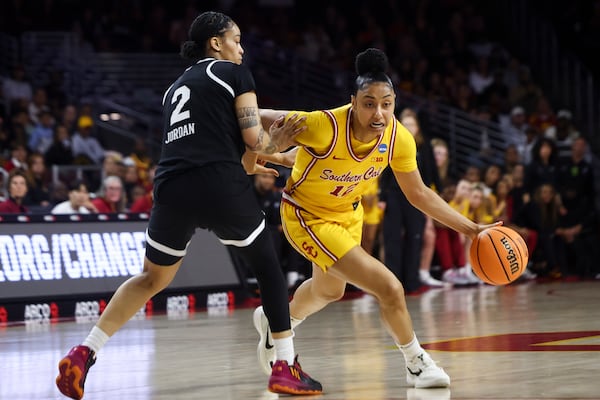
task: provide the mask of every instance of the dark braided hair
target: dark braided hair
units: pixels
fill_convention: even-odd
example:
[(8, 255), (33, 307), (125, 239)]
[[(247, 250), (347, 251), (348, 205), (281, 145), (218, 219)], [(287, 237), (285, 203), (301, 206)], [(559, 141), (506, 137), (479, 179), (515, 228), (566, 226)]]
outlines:
[(181, 44), (181, 49), (180, 54), (183, 58), (191, 60), (197, 60), (206, 56), (206, 41), (211, 38), (217, 36), (221, 36), (234, 25), (234, 21), (228, 16), (218, 12), (208, 11), (199, 15), (193, 22), (190, 27), (188, 34), (189, 39)]
[(373, 48), (370, 48), (356, 55), (355, 68), (358, 75), (355, 82), (355, 92), (363, 89), (368, 85), (375, 82), (383, 82), (388, 84), (393, 90), (393, 84), (390, 78), (385, 72), (388, 67), (388, 60), (386, 54), (381, 50)]

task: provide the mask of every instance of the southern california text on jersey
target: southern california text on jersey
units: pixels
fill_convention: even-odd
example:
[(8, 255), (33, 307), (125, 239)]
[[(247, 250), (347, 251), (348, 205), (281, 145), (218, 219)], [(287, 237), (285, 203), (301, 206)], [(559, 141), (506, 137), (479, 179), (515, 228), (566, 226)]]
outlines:
[(298, 152), (292, 173), (286, 185), (284, 200), (302, 208), (323, 219), (334, 221), (346, 221), (358, 206), (362, 195), (382, 172), (388, 164), (396, 171), (409, 172), (417, 168), (415, 159), (416, 155), (416, 146), (412, 136), (394, 117), (381, 136), (368, 143), (363, 143), (355, 139), (351, 132), (352, 108), (350, 104), (331, 110), (298, 113), (306, 118), (307, 130), (299, 134), (296, 139), (302, 146)]

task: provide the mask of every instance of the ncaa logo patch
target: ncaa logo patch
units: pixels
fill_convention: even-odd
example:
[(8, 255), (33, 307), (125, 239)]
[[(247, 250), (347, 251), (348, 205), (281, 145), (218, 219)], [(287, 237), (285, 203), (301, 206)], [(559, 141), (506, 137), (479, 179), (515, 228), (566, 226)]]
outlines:
[(378, 148), (379, 153), (385, 153), (387, 150), (387, 144), (383, 143), (379, 145)]

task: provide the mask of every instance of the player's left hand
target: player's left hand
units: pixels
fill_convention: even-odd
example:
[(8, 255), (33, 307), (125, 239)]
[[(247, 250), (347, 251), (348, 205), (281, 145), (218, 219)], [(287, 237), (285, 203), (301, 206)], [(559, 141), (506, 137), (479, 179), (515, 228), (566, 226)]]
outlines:
[(241, 162), (245, 170), (248, 175), (263, 174), (275, 175), (277, 178), (279, 175), (278, 171), (272, 168), (265, 167), (266, 161), (259, 159), (257, 153), (247, 150), (242, 156)]
[(503, 225), (503, 221), (499, 221), (489, 224), (478, 224), (477, 227), (477, 232), (472, 235), (471, 234), (471, 239), (472, 239), (480, 233), (486, 229), (494, 227)]

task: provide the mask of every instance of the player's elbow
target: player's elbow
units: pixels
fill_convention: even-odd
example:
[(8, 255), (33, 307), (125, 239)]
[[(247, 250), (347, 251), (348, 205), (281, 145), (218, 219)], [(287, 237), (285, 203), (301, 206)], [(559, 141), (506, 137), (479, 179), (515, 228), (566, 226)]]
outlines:
[(428, 200), (428, 188), (423, 185), (421, 186), (411, 187), (409, 190), (405, 191), (405, 195), (410, 203), (415, 207), (420, 209)]

